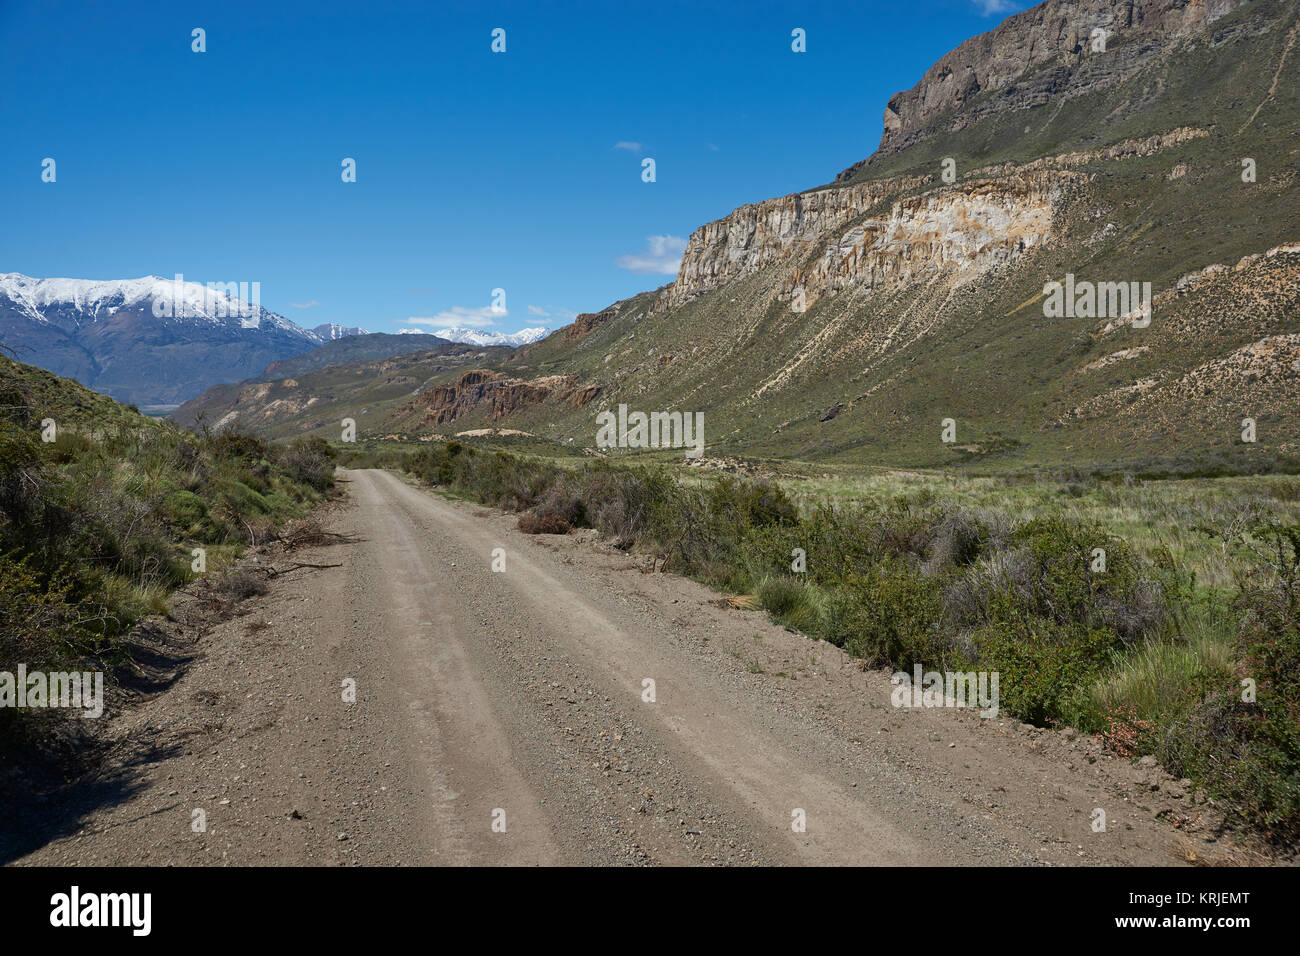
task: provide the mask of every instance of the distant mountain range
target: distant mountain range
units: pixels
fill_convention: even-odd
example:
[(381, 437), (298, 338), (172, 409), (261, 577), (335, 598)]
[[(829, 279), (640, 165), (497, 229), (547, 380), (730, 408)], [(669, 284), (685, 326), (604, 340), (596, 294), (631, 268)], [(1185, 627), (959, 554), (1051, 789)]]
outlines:
[[(72, 379), (121, 401), (143, 405), (179, 404), (215, 385), (244, 380), (257, 375), (274, 362), (307, 353), (325, 344), (368, 334), (364, 329), (326, 323), (310, 330), (260, 306), (258, 284), (206, 284), (148, 276), (136, 279), (99, 280), (31, 277), (12, 272), (0, 275), (0, 344), (21, 360)], [(482, 346), (527, 344), (548, 334), (546, 329), (528, 329), (512, 334), (451, 328), (433, 333), (430, 338)], [(355, 357), (375, 357), (391, 346), (393, 355), (411, 350), (395, 336), (388, 336)]]
[(456, 343), (444, 340), (440, 336), (379, 333), (368, 333), (361, 336), (352, 336), (333, 341), (307, 352), (271, 363), (258, 375), (246, 381), (265, 382), (302, 375), (308, 372), (340, 365), (381, 360), (420, 352), (437, 352), (441, 354), (469, 354), (479, 352), (490, 352), (502, 358), (512, 350), (507, 347), (477, 346), (473, 343)]
[(550, 334), (550, 330), (543, 328), (526, 328), (514, 333), (486, 332), (477, 329), (457, 328), (448, 328), (431, 332), (415, 329), (402, 329), (399, 334), (421, 334), (430, 335), (452, 342), (482, 346), (503, 346), (517, 347), (530, 344), (544, 338)]
[(367, 330), (356, 327), (346, 327), (331, 323), (325, 323), (315, 327), (311, 330), (323, 341), (332, 341), (354, 336), (370, 334)]
[(393, 405), (412, 400), (429, 389), (476, 370), (490, 378), (483, 368), (503, 362), (513, 350), (507, 347), (446, 342), (435, 336), (376, 333), (330, 343), (308, 353), (271, 364), (261, 376), (237, 383), (214, 386), (200, 396), (181, 405), (170, 417), (187, 428), (202, 424), (218, 430), (229, 427), (256, 430), (273, 429), (286, 418), (293, 418), (296, 430), (315, 427), (337, 438), (339, 424), (344, 416), (356, 420), (360, 434), (372, 435), (384, 420)]
[(143, 404), (173, 404), (202, 392), (211, 385), (254, 374), (273, 361), (310, 350), (337, 337), (358, 332), (332, 326), (310, 331), (240, 296), (258, 297), (248, 287), (217, 290), (195, 282), (178, 282), (154, 276), (126, 280), (38, 279), (12, 273), (0, 276), (0, 343), (14, 351), (18, 359), (70, 378), (121, 401)]

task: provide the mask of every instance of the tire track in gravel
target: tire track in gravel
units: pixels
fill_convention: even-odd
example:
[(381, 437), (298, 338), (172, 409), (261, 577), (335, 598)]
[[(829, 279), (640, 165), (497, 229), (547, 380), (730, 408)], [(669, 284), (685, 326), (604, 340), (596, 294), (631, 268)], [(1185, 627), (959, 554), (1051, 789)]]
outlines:
[[(378, 562), (380, 598), (371, 608), (377, 619), (374, 633), (388, 638), (386, 647), (412, 733), (408, 750), (425, 777), (433, 783), (434, 832), (440, 836), (442, 862), (455, 864), (488, 863), (551, 864), (559, 861), (543, 812), (514, 765), (508, 733), (497, 721), (491, 699), (465, 649), (465, 635), (456, 604), (431, 573), (420, 541), (364, 473), (355, 486), (356, 520)], [(490, 829), (495, 810), (509, 807), (504, 834)]]
[[(717, 807), (743, 821), (742, 828), (777, 861), (825, 864), (886, 864), (942, 862), (929, 845), (876, 812), (849, 784), (825, 774), (797, 743), (798, 731), (777, 729), (776, 714), (753, 715), (752, 708), (739, 706), (691, 666), (674, 658), (672, 647), (651, 630), (622, 619), (593, 594), (572, 568), (546, 567), (539, 556), (510, 543), (505, 573), (490, 571), (491, 551), (502, 544), (495, 534), (447, 502), (409, 486), (388, 472), (354, 472), (356, 495), (363, 501), (376, 494), (403, 514), (425, 542), (445, 549), (451, 539), (477, 556), (477, 587), (493, 591), (499, 604), (519, 609), (556, 650), (581, 661), (584, 670), (609, 694), (640, 702), (645, 677), (655, 680), (656, 702), (641, 704), (640, 723), (654, 725), (654, 744), (678, 766), (694, 765)], [(795, 809), (802, 810), (808, 819), (806, 832), (796, 833), (791, 825)]]

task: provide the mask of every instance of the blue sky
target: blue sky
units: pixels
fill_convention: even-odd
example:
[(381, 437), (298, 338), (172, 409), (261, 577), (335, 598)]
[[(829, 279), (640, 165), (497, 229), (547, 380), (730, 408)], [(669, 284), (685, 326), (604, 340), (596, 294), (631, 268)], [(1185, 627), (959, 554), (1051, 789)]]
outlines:
[[(332, 2), (104, 3), (0, 0), (0, 272), (106, 279), (182, 273), (191, 281), (260, 281), (262, 305), (307, 326), (335, 322), (381, 331), (455, 324), (511, 331), (528, 326), (558, 327), (581, 313), (671, 281), (670, 263), (692, 230), (742, 204), (818, 185), (875, 150), (888, 97), (913, 85), (940, 55), (1030, 3), (998, 0), (809, 3), (611, 2), (442, 3)], [(191, 30), (205, 29), (207, 52), (191, 52)], [(356, 159), (356, 183), (341, 182), (341, 162)], [(793, 29), (806, 31), (807, 53), (791, 52)], [(506, 52), (491, 52), (493, 28), (505, 29)], [(56, 161), (56, 182), (40, 181), (45, 157)], [(506, 314), (489, 311), (497, 288), (505, 290)], [(645, 157), (655, 159), (656, 182), (641, 181)]]

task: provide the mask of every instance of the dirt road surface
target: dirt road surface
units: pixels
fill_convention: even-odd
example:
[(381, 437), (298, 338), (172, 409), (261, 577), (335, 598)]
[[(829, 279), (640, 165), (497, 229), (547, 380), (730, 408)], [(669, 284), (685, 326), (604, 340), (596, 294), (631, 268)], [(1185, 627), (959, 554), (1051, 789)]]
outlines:
[[(356, 540), (295, 555), (294, 560), (341, 566), (280, 576), (233, 619), (206, 629), (175, 685), (108, 719), (120, 745), (103, 776), (28, 812), (4, 846), (6, 863), (51, 864), (664, 864), (1157, 864), (1230, 859), (1233, 851), (1209, 831), (1207, 810), (1160, 771), (1106, 755), (1099, 741), (952, 708), (893, 708), (888, 672), (863, 669), (836, 648), (776, 626), (760, 611), (718, 606), (719, 595), (687, 579), (656, 572), (586, 532), (562, 536), (521, 534), (513, 516), (440, 496), (386, 471), (345, 471), (347, 501), (330, 515), (331, 528)], [(347, 680), (355, 681), (355, 703), (343, 700)]]

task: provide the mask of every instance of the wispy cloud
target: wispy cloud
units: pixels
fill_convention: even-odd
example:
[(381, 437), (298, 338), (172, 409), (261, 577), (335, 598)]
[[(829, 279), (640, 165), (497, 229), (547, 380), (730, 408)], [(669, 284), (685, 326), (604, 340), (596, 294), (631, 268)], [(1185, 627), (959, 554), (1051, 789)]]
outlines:
[(709, 150), (715, 152), (719, 151), (719, 147), (715, 144), (711, 143), (708, 146)]
[(635, 141), (620, 141), (614, 144), (613, 149), (625, 150), (630, 152), (639, 153), (643, 151), (643, 144)]
[(567, 320), (575, 319), (578, 313), (572, 310), (551, 305), (544, 307), (530, 304), (527, 308), (529, 314), (544, 318), (553, 318)]
[(313, 300), (303, 303), (290, 303), (290, 307), (297, 309), (308, 309), (320, 305), (319, 301)]
[(479, 308), (455, 306), (431, 316), (411, 317), (403, 321), (408, 325), (425, 325), (441, 328), (484, 328), (495, 325), (497, 320), (508, 316), (508, 311), (487, 306)]
[(972, 0), (974, 5), (982, 16), (986, 17), (1013, 12), (1017, 9), (1017, 5), (1010, 0)]
[(676, 275), (687, 243), (687, 239), (669, 235), (647, 237), (647, 250), (641, 253), (619, 256), (615, 261), (618, 266), (628, 271), (640, 274), (653, 274)]

